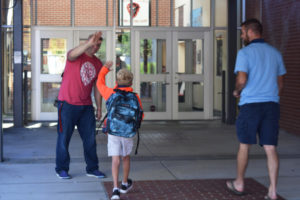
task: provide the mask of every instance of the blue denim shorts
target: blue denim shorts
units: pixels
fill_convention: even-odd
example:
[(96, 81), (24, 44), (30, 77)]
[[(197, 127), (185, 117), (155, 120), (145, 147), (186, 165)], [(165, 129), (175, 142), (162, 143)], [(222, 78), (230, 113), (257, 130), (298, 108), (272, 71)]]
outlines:
[(251, 103), (240, 106), (240, 110), (238, 118), (236, 122), (237, 136), (240, 142), (246, 144), (257, 144), (257, 134), (259, 139), (259, 143), (261, 146), (266, 145), (277, 145), (278, 141), (279, 126), (280, 108), (279, 104), (274, 102), (265, 102), (261, 103)]

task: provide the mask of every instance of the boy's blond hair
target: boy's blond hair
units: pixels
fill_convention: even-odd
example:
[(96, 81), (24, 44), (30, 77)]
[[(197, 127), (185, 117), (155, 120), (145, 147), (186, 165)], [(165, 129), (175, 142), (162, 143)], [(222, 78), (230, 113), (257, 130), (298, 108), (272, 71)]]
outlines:
[(132, 85), (133, 75), (130, 71), (125, 68), (122, 69), (120, 69), (117, 73), (116, 78), (117, 80), (116, 81), (118, 85), (130, 86)]

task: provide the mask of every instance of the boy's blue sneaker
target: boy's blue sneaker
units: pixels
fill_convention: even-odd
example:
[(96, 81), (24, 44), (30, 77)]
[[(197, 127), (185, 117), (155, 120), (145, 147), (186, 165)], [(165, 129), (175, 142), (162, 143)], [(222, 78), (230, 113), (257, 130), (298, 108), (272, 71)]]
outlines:
[(72, 177), (67, 173), (69, 172), (63, 170), (56, 173), (56, 174), (59, 178), (64, 179), (69, 179)]
[(92, 177), (101, 178), (105, 178), (106, 176), (104, 173), (98, 170), (94, 170), (93, 172), (87, 172), (87, 174), (85, 175)]

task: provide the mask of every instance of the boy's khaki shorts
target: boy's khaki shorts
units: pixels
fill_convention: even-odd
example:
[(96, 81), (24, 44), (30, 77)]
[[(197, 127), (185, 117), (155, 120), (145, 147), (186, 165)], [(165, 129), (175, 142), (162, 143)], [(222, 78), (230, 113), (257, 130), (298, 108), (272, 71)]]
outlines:
[(108, 142), (107, 146), (108, 152), (108, 156), (122, 156), (124, 157), (130, 154), (132, 150), (134, 142), (133, 138), (128, 138), (116, 136), (108, 134)]

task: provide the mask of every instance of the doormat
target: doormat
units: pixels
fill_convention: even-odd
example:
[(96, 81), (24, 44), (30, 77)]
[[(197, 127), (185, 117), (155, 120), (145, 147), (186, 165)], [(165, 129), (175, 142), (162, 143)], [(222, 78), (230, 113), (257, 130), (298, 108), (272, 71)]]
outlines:
[[(253, 179), (247, 178), (245, 181), (245, 190), (246, 194), (243, 196), (236, 196), (228, 191), (225, 184), (228, 179), (212, 179), (190, 180), (163, 180), (141, 181), (133, 181), (133, 188), (126, 194), (121, 194), (121, 200), (263, 200), (265, 195), (267, 194), (267, 188)], [(112, 193), (113, 183), (111, 182), (103, 182), (106, 190), (110, 199)], [(278, 196), (278, 200), (284, 200), (284, 198)]]

